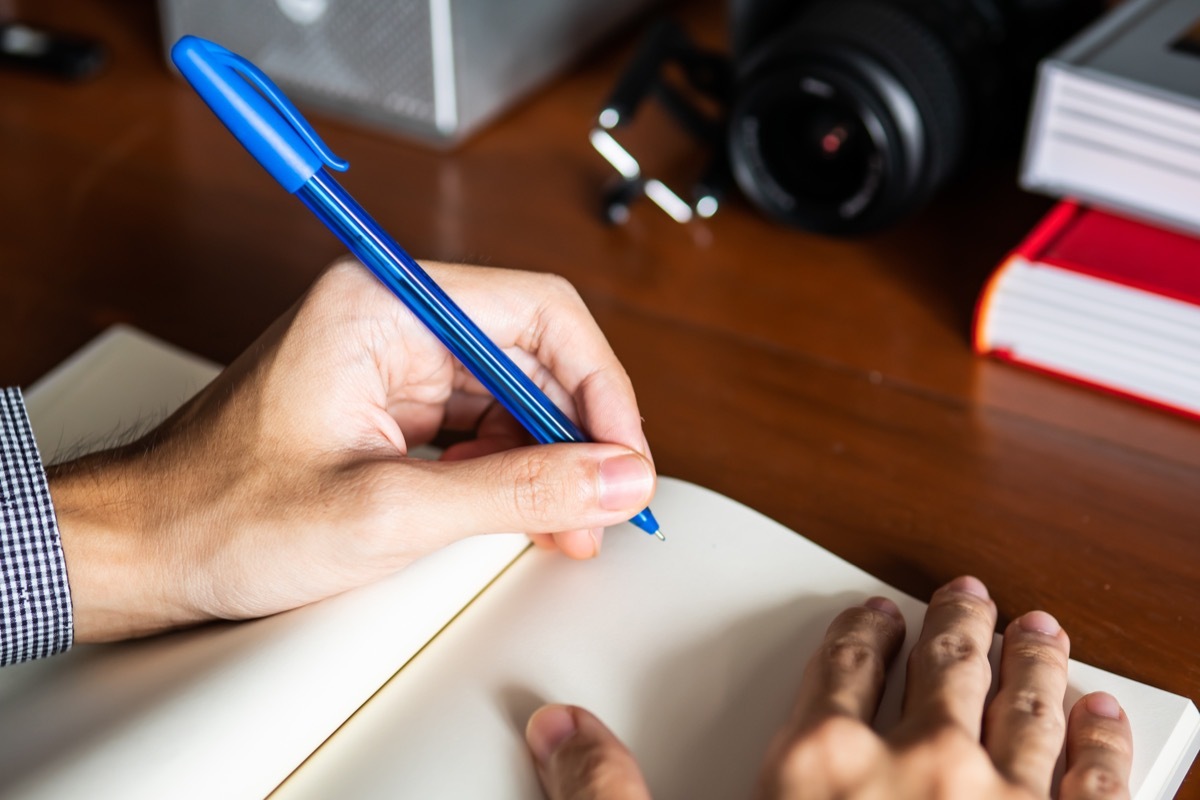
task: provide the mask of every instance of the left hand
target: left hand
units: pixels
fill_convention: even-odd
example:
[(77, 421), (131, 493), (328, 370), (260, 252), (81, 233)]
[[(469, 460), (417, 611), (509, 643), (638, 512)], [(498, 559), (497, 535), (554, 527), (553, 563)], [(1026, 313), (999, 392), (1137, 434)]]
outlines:
[[(1049, 797), (1053, 771), (1065, 739), (1068, 763), (1059, 795), (1062, 800), (1116, 800), (1127, 798), (1133, 738), (1128, 719), (1113, 697), (1099, 692), (1080, 699), (1065, 721), (1062, 711), (1070, 640), (1051, 615), (1035, 610), (1010, 623), (1004, 636), (999, 692), (984, 709), (992, 675), (987, 657), (996, 623), (996, 608), (980, 581), (964, 576), (937, 590), (930, 603), (921, 636), (910, 655), (902, 721), (885, 738), (870, 728), (882, 692), (886, 671), (904, 639), (905, 624), (894, 602), (877, 597), (836, 617), (805, 671), (793, 716), (775, 739), (762, 771), (756, 798), (835, 798), (850, 800), (949, 798), (1040, 800)], [(541, 707), (529, 720), (526, 735), (546, 795), (553, 800), (645, 800), (650, 794), (631, 752), (593, 715), (578, 707), (556, 705)]]

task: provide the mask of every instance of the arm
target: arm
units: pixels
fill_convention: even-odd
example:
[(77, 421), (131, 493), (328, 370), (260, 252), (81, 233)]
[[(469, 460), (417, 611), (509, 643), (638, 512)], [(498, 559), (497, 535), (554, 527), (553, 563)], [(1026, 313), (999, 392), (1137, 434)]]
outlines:
[[(603, 527), (627, 519), (650, 502), (655, 475), (629, 379), (577, 294), (565, 281), (548, 275), (445, 265), (428, 266), (443, 286), (598, 443), (532, 446), (523, 431), (400, 303), (356, 262), (344, 261), (330, 268), (301, 300), (211, 384), (149, 435), (132, 444), (49, 469), (49, 479), (61, 532), (79, 641), (114, 640), (217, 619), (244, 619), (276, 613), (376, 580), (457, 539), (484, 532), (525, 531), (574, 558), (589, 558), (598, 551)], [(447, 429), (469, 433), (436, 463), (410, 458), (409, 450)]]
[(59, 534), (43, 469), (19, 389), (0, 389), (0, 666), (63, 652), (70, 647), (72, 640), (71, 602)]

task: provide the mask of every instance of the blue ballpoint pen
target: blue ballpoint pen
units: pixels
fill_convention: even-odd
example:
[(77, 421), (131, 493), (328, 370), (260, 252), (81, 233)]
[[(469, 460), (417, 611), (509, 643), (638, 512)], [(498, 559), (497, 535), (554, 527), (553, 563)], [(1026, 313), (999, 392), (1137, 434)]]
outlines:
[[(288, 192), (297, 195), (341, 240), (361, 262), (415, 314), (521, 424), (541, 443), (583, 442), (589, 439), (478, 327), (434, 281), (335, 181), (325, 167), (344, 172), (350, 164), (334, 155), (277, 86), (250, 61), (214, 43), (195, 36), (184, 36), (172, 47), (171, 56), (178, 69), (236, 138)], [(664, 538), (649, 507), (630, 520), (645, 532)]]

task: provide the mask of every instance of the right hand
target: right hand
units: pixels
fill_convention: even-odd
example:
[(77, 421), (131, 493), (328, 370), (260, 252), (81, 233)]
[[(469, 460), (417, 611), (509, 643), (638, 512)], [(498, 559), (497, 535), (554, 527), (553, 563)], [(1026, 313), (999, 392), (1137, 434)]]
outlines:
[[(1062, 710), (1067, 681), (1068, 637), (1051, 615), (1035, 610), (1010, 623), (1005, 633), (998, 695), (986, 704), (992, 674), (987, 657), (996, 623), (996, 608), (980, 581), (962, 576), (938, 590), (930, 602), (922, 633), (909, 659), (903, 714), (899, 725), (883, 738), (870, 728), (883, 689), (885, 673), (904, 639), (905, 624), (894, 602), (876, 597), (837, 616), (805, 671), (791, 719), (774, 739), (755, 795), (760, 798), (921, 799), (925, 798), (1031, 800), (1049, 798), (1054, 768), (1065, 739), (1067, 759), (1060, 800), (1120, 800), (1127, 797), (1133, 742), (1128, 719), (1112, 696), (1098, 692), (1079, 699), (1066, 720)], [(650, 795), (632, 754), (595, 716), (578, 707), (555, 705), (541, 707), (530, 719), (526, 734), (545, 792), (551, 800), (643, 800)]]
[[(630, 380), (582, 301), (567, 281), (544, 274), (433, 264), (428, 269), (467, 312), (597, 442), (529, 447), (531, 439), (410, 311), (359, 263), (347, 259), (328, 270), (302, 299), (206, 388), (142, 441), (49, 470), (68, 571), (78, 641), (114, 640), (213, 619), (243, 619), (277, 613), (379, 579), (443, 545), (477, 533), (523, 531), (575, 558), (589, 558), (599, 550), (602, 528), (628, 519), (646, 506), (654, 492), (655, 474)], [(430, 441), (442, 429), (472, 431), (473, 436), (447, 449), (440, 463), (409, 458), (410, 447)]]

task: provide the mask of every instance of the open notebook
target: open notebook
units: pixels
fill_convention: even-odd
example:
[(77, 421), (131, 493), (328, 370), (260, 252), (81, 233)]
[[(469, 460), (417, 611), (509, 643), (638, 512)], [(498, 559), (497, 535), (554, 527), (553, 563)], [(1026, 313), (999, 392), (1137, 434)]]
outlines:
[[(480, 537), (436, 553), (390, 579), (303, 609), (248, 623), (221, 624), (122, 645), (80, 647), (58, 658), (0, 670), (0, 797), (49, 798), (102, 795), (129, 798), (476, 797), (540, 797), (521, 733), (528, 714), (543, 701), (577, 702), (599, 713), (638, 754), (657, 797), (728, 798), (746, 795), (770, 735), (787, 714), (803, 663), (836, 612), (875, 593), (898, 600), (914, 637), (925, 607), (783, 527), (719, 494), (679, 481), (664, 478), (653, 506), (669, 537), (665, 544), (627, 525), (609, 532), (601, 558), (581, 564), (528, 548), (520, 535)], [(25, 393), (44, 456), (103, 443), (117, 430), (159, 418), (214, 376), (216, 367), (125, 328), (112, 329)], [(1190, 700), (1072, 662), (1069, 702), (1096, 688), (1116, 694), (1131, 716), (1135, 734), (1134, 797), (1163, 798), (1172, 796), (1200, 747), (1200, 716)], [(894, 671), (881, 713), (881, 726), (896, 717), (902, 671)]]

